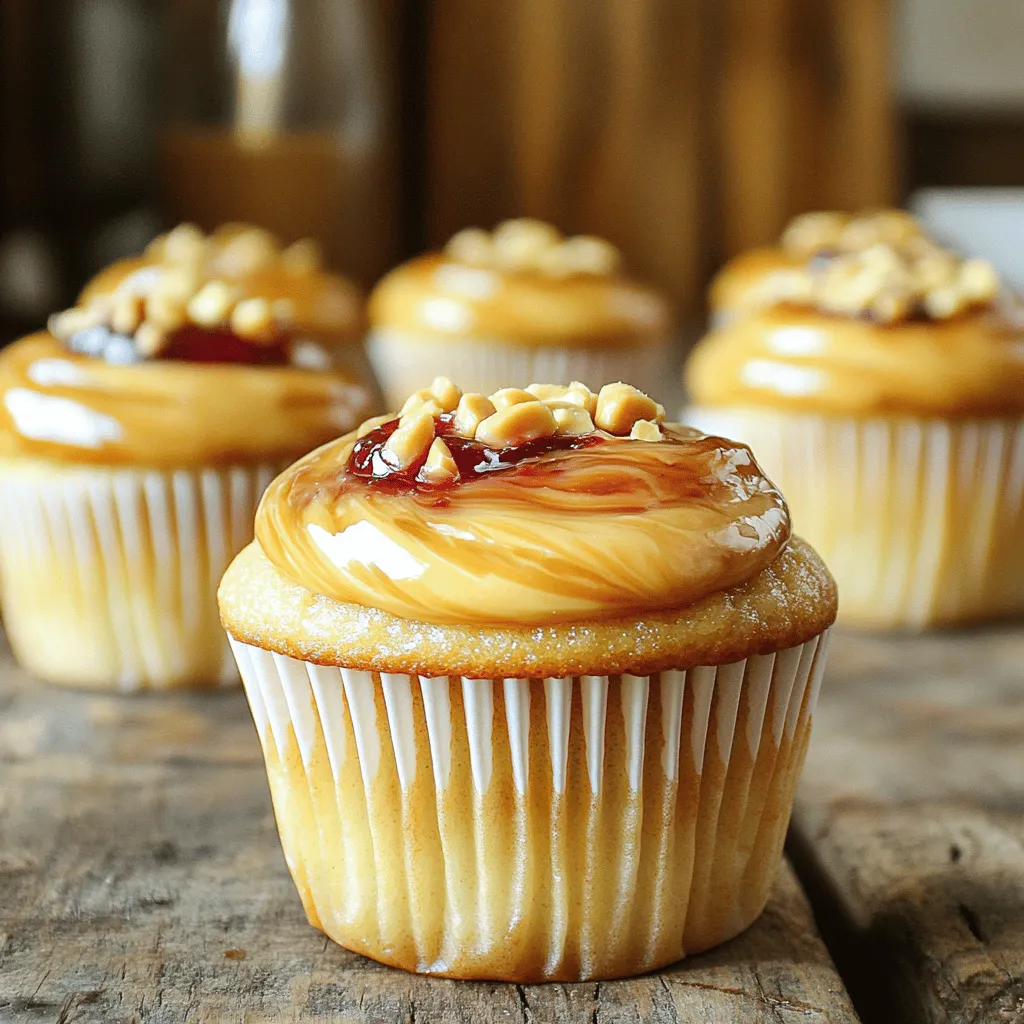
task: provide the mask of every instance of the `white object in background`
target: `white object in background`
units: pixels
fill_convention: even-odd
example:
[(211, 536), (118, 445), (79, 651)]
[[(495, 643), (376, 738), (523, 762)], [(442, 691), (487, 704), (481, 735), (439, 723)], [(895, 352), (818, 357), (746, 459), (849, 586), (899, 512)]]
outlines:
[(1018, 291), (1024, 291), (1024, 188), (931, 188), (918, 191), (911, 198), (909, 206), (928, 231), (953, 248), (968, 255), (982, 257), (992, 262), (1008, 285)]

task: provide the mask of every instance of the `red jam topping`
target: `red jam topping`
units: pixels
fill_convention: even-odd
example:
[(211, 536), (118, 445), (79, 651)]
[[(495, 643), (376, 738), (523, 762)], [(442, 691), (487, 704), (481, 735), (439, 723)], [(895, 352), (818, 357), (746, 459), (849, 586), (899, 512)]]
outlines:
[(500, 449), (491, 448), (476, 440), (453, 434), (453, 413), (445, 413), (436, 420), (436, 435), (443, 438), (459, 471), (459, 480), (451, 483), (438, 484), (417, 480), (417, 475), (426, 460), (426, 452), (414, 463), (401, 469), (390, 463), (384, 445), (400, 424), (398, 418), (385, 422), (357, 441), (349, 457), (346, 468), (348, 473), (376, 487), (384, 486), (393, 491), (433, 490), (449, 487), (458, 482), (467, 482), (491, 473), (508, 469), (551, 452), (583, 449), (602, 442), (600, 434), (578, 435), (555, 435), (536, 439), (517, 446)]

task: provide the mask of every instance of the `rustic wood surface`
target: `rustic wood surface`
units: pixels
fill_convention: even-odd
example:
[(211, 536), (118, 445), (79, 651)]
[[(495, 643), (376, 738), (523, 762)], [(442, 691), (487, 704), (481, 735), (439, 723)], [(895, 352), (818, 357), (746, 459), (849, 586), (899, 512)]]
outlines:
[(864, 1017), (878, 1022), (1024, 1023), (1024, 630), (1004, 627), (918, 638), (840, 637), (833, 647), (791, 833), (791, 845), (803, 880), (812, 890), (825, 934)]
[(307, 925), (280, 854), (257, 740), (241, 693), (128, 698), (80, 694), (37, 684), (14, 668), (5, 650), (0, 653), (0, 1020), (5, 1024), (210, 1024), (214, 1022), (473, 1021), (700, 1022), (846, 1024), (857, 1018), (812, 921), (806, 901), (787, 867), (764, 916), (747, 933), (721, 949), (642, 979), (595, 984), (516, 986), (417, 978), (346, 953)]

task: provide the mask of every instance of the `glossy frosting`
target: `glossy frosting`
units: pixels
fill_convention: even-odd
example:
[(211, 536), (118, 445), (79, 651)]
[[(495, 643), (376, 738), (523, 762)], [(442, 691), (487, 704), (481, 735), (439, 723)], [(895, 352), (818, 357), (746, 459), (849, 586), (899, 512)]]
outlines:
[(794, 269), (802, 266), (804, 259), (790, 254), (780, 248), (754, 248), (731, 259), (713, 278), (708, 293), (709, 305), (713, 311), (742, 311), (756, 304), (759, 293), (766, 277), (775, 273)]
[(598, 443), (576, 449), (552, 451), (443, 489), (379, 487), (346, 470), (357, 437), (351, 433), (302, 459), (271, 484), (257, 513), (256, 534), (261, 548), (282, 573), (311, 591), (338, 601), (380, 609), (402, 618), (431, 623), (478, 623), (549, 624), (682, 607), (753, 577), (777, 557), (789, 538), (788, 513), (781, 495), (763, 476), (746, 447), (675, 426), (657, 443), (600, 435)]
[(55, 337), (43, 331), (15, 343), (0, 353), (0, 454), (18, 454), (83, 463), (110, 465), (180, 466), (285, 461), (349, 429), (371, 411), (368, 391), (343, 373), (232, 364), (197, 364), (173, 361), (155, 361), (121, 366), (69, 352)]
[(839, 414), (907, 413), (917, 415), (1016, 415), (1024, 411), (1024, 330), (994, 310), (975, 310), (943, 321), (911, 320), (885, 325), (792, 307), (775, 307), (737, 321), (704, 337), (692, 354), (686, 368), (686, 382), (693, 401), (706, 405), (753, 404)]
[[(272, 303), (287, 299), (291, 308), (290, 319), (296, 330), (337, 342), (359, 340), (365, 327), (362, 296), (356, 285), (341, 276), (320, 270), (301, 274), (291, 273), (279, 263), (273, 263), (241, 275), (233, 275), (211, 267), (207, 268), (205, 276), (210, 279), (219, 277), (231, 280), (244, 298), (262, 298)], [(96, 297), (111, 295), (117, 287), (135, 274), (158, 275), (171, 268), (154, 253), (119, 261), (102, 271), (87, 284), (78, 299), (83, 306)]]
[(438, 254), (428, 254), (396, 268), (379, 283), (370, 297), (369, 316), (372, 327), (398, 330), (429, 340), (452, 338), (498, 339), (528, 345), (605, 345), (626, 346), (644, 342), (661, 343), (670, 323), (668, 305), (658, 292), (619, 275), (576, 274), (557, 278), (539, 272), (470, 266)]

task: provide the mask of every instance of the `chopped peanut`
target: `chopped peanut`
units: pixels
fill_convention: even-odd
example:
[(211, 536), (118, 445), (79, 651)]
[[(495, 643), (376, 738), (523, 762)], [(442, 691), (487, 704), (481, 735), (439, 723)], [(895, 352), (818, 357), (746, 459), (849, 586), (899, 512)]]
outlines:
[(154, 291), (145, 301), (145, 320), (163, 331), (173, 331), (183, 326), (187, 320), (187, 311), (183, 301), (169, 294), (159, 291)]
[(557, 433), (565, 435), (582, 435), (590, 433), (595, 429), (593, 419), (588, 411), (578, 405), (567, 404), (555, 405), (551, 403), (547, 403), (552, 412)]
[(662, 440), (662, 434), (660, 428), (657, 423), (651, 420), (637, 420), (632, 427), (629, 435), (631, 439), (653, 442)]
[(281, 254), (281, 263), (286, 272), (295, 276), (303, 276), (315, 273), (321, 268), (323, 261), (322, 251), (320, 245), (315, 239), (306, 237), (297, 241), (283, 250)]
[(434, 380), (429, 391), (440, 408), (445, 412), (453, 411), (457, 407), (462, 396), (462, 391), (448, 377), (438, 376)]
[(134, 344), (137, 351), (144, 356), (154, 356), (163, 349), (166, 343), (166, 334), (152, 322), (146, 321), (139, 326), (134, 335)]
[(106, 314), (102, 307), (94, 306), (84, 308), (76, 307), (51, 316), (48, 322), (48, 328), (53, 335), (66, 340), (76, 333), (98, 326), (103, 323)]
[(641, 419), (654, 419), (657, 415), (657, 404), (642, 392), (628, 384), (618, 382), (603, 386), (598, 396), (596, 413), (594, 420), (597, 427), (615, 435), (627, 435), (635, 422)]
[(445, 253), (453, 259), (470, 266), (488, 266), (492, 262), (493, 252), (490, 233), (478, 228), (467, 228), (457, 233), (450, 239), (445, 248)]
[(453, 421), (453, 428), (457, 435), (469, 438), (475, 437), (478, 425), (496, 412), (495, 406), (489, 399), (482, 395), (474, 393), (463, 394), (458, 404)]
[(555, 421), (551, 409), (531, 397), (531, 401), (502, 408), (485, 419), (478, 425), (475, 436), (477, 440), (490, 447), (498, 449), (519, 445), (531, 440), (553, 435), (555, 431)]
[(563, 385), (547, 384), (539, 384), (535, 383), (528, 386), (525, 391), (540, 401), (555, 401), (562, 402), (569, 390), (569, 388)]
[(171, 263), (196, 263), (201, 261), (206, 253), (207, 240), (204, 234), (195, 224), (184, 223), (177, 226), (156, 242), (165, 261)]
[(420, 389), (409, 397), (403, 405), (399, 412), (399, 416), (405, 416), (421, 409), (426, 409), (435, 418), (442, 414), (443, 410), (430, 389)]
[(426, 453), (435, 436), (435, 419), (428, 410), (421, 408), (400, 418), (398, 427), (384, 444), (382, 451), (386, 460), (398, 469), (405, 469), (412, 465)]
[(223, 243), (215, 258), (217, 265), (233, 276), (241, 276), (259, 271), (270, 265), (278, 258), (279, 250), (276, 240), (268, 231), (254, 227), (246, 227), (229, 236)]
[(537, 401), (536, 397), (527, 390), (512, 387), (500, 389), (489, 397), (497, 410), (501, 410), (514, 405)]
[(433, 440), (429, 449), (426, 461), (417, 474), (417, 479), (426, 482), (437, 484), (450, 482), (459, 479), (459, 471), (448, 447), (442, 439), (438, 437)]
[(214, 279), (206, 283), (188, 303), (188, 312), (193, 322), (200, 326), (209, 327), (218, 326), (226, 322), (237, 299), (236, 289), (223, 280)]
[(492, 236), (494, 259), (497, 265), (512, 270), (524, 270), (536, 268), (544, 253), (561, 242), (561, 235), (554, 227), (541, 221), (528, 218), (522, 218), (506, 221), (498, 225)]
[(600, 276), (612, 275), (618, 270), (621, 262), (621, 254), (611, 243), (593, 236), (580, 235), (566, 239), (559, 244), (548, 249), (538, 257), (538, 267), (553, 276), (560, 277), (581, 274)]
[(255, 341), (267, 341), (277, 336), (277, 329), (270, 304), (265, 298), (250, 298), (238, 302), (232, 311), (230, 322), (232, 331), (242, 338)]
[(132, 294), (125, 294), (118, 297), (115, 301), (111, 315), (111, 327), (114, 332), (126, 335), (133, 335), (142, 322), (144, 314), (144, 303), (140, 296)]

